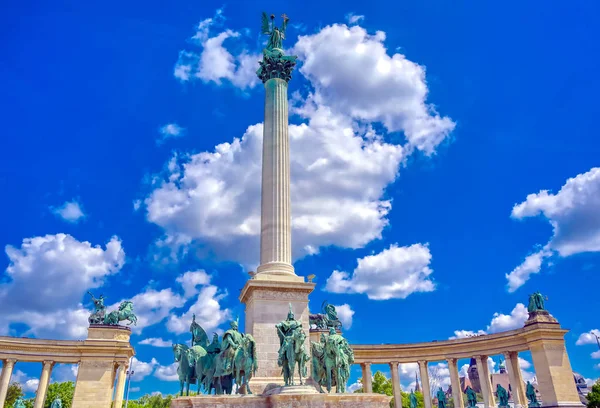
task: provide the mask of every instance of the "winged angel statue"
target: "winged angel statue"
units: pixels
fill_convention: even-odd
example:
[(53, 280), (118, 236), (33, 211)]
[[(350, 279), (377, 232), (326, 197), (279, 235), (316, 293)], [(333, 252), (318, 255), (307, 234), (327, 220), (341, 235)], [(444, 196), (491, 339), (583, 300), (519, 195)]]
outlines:
[(264, 82), (274, 77), (279, 77), (287, 81), (291, 78), (291, 72), (296, 62), (297, 56), (288, 56), (284, 55), (283, 46), (283, 41), (285, 37), (286, 30), (289, 19), (285, 14), (282, 15), (283, 21), (282, 26), (278, 27), (274, 23), (275, 16), (271, 14), (270, 19), (264, 11), (262, 14), (262, 26), (261, 30), (262, 34), (269, 36), (266, 48), (263, 51), (263, 61), (260, 61), (260, 67), (256, 73)]

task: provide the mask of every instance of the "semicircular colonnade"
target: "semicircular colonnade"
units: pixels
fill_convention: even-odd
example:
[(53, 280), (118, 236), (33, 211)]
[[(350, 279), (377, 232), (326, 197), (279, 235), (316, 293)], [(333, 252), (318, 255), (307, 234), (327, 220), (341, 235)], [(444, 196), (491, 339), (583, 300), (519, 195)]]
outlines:
[[(528, 406), (524, 381), (521, 372), (518, 359), (518, 352), (530, 351), (537, 378), (537, 385), (543, 400), (543, 407), (582, 407), (573, 378), (572, 370), (565, 346), (564, 337), (568, 330), (561, 328), (556, 320), (545, 311), (531, 313), (523, 328), (492, 334), (487, 334), (459, 339), (406, 344), (376, 344), (370, 345), (360, 344), (352, 345), (356, 364), (360, 364), (362, 368), (363, 385), (365, 392), (372, 392), (371, 371), (371, 364), (388, 364), (391, 368), (395, 407), (401, 407), (401, 393), (398, 375), (398, 364), (417, 363), (423, 389), (429, 390), (429, 379), (428, 362), (446, 361), (449, 369), (452, 394), (456, 407), (464, 406), (457, 361), (464, 358), (474, 358), (480, 378), (482, 394), (485, 408), (491, 408), (496, 406), (489, 368), (487, 362), (488, 356), (503, 355), (511, 386), (514, 390), (512, 396), (516, 408)], [(432, 408), (432, 400), (430, 392), (424, 392), (424, 408)]]
[(0, 379), (0, 408), (4, 405), (14, 366), (20, 362), (42, 362), (42, 368), (33, 408), (43, 408), (53, 366), (57, 363), (79, 364), (73, 400), (72, 408), (110, 407), (113, 402), (116, 407), (121, 406), (125, 387), (126, 371), (134, 351), (130, 343), (130, 329), (122, 326), (89, 326), (87, 339), (79, 341), (67, 340), (52, 340), (21, 337), (12, 337), (0, 336), (0, 359), (3, 363)]

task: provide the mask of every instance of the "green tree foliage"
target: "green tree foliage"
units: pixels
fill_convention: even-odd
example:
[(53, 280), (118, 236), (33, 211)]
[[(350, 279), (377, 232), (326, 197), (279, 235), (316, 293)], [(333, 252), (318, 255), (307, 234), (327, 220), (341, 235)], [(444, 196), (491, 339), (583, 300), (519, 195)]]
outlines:
[(14, 382), (9, 385), (7, 393), (7, 396), (4, 404), (4, 408), (12, 408), (12, 407), (14, 403), (19, 397), (23, 397), (24, 395), (22, 388), (20, 384), (16, 382)]
[(62, 403), (63, 408), (71, 408), (74, 392), (75, 386), (74, 382), (70, 381), (60, 382), (51, 383), (48, 388), (45, 404), (44, 403), (44, 408), (49, 408), (51, 404), (56, 398), (60, 398)]
[[(382, 394), (389, 396), (393, 396), (393, 390), (392, 383), (391, 379), (387, 378), (381, 371), (376, 371), (373, 377), (372, 382), (372, 387), (373, 393), (377, 393)], [(363, 393), (364, 391), (362, 387), (354, 391), (356, 393)], [(392, 408), (394, 402), (392, 398), (390, 405)], [(362, 378), (358, 380), (362, 385)]]
[[(410, 408), (410, 393), (404, 392), (402, 392), (402, 407), (405, 408)], [(420, 392), (415, 392), (415, 395), (417, 399), (417, 408), (424, 408), (424, 403), (423, 394)]]
[[(145, 395), (137, 400), (131, 400), (128, 404), (128, 408), (169, 408), (173, 397), (171, 395), (163, 396), (160, 393), (155, 395)], [(190, 391), (190, 395), (192, 394)]]
[(598, 380), (592, 387), (591, 391), (588, 393), (587, 398), (588, 402), (587, 407), (590, 408), (600, 408), (600, 380)]

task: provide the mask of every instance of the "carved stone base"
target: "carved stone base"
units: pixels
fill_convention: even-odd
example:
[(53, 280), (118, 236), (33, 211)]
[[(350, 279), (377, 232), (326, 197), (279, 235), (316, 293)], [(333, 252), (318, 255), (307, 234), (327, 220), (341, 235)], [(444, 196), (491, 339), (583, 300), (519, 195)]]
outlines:
[(529, 325), (538, 323), (551, 324), (559, 325), (558, 321), (547, 311), (543, 310), (542, 311), (530, 312), (527, 320), (524, 325), (526, 327)]
[[(278, 352), (280, 345), (275, 325), (286, 319), (290, 304), (297, 320), (301, 320), (306, 336), (305, 349), (310, 356), (308, 296), (313, 290), (316, 284), (301, 282), (255, 279), (248, 280), (240, 295), (240, 301), (246, 305), (245, 326), (245, 332), (252, 334), (256, 341), (257, 347), (258, 369), (250, 384), (253, 394), (261, 394), (268, 385), (283, 386), (282, 368), (277, 366)], [(294, 380), (299, 381), (297, 369), (294, 375)], [(310, 376), (310, 360), (307, 364), (307, 370)]]
[(207, 396), (179, 397), (172, 400), (170, 408), (212, 408), (216, 407), (221, 408), (388, 408), (390, 403), (391, 397), (380, 394), (278, 394), (266, 396)]

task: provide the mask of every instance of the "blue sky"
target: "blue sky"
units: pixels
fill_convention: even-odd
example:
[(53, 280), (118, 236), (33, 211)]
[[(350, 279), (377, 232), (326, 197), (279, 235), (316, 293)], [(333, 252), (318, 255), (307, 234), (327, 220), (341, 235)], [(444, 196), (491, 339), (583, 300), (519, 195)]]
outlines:
[[(186, 342), (192, 312), (209, 331), (225, 328), (228, 320), (244, 313), (237, 296), (258, 259), (260, 156), (264, 93), (254, 73), (264, 39), (259, 34), (261, 10), (292, 17), (285, 44), (301, 60), (289, 87), (295, 268), (299, 275), (316, 274), (317, 288), (309, 300), (313, 311), (325, 300), (342, 307), (347, 339), (354, 343), (405, 343), (447, 338), (481, 330), (493, 332), (522, 325), (528, 293), (538, 290), (548, 296), (547, 309), (570, 331), (565, 337), (573, 368), (590, 380), (598, 378), (600, 358), (588, 332), (599, 327), (593, 316), (600, 261), (600, 178), (596, 96), (600, 90), (596, 2), (389, 2), (195, 2), (182, 0), (168, 6), (160, 2), (10, 2), (0, 17), (0, 87), (2, 126), (0, 173), (2, 223), (0, 242), (6, 248), (0, 283), (0, 334), (58, 338), (84, 337), (90, 303), (84, 292), (104, 293), (110, 305), (133, 298), (141, 321), (132, 338), (137, 355), (132, 397), (152, 391), (174, 392), (172, 352), (159, 343)], [(42, 366), (18, 363), (19, 378), (33, 389)], [(401, 367), (402, 386), (411, 387), (415, 366)], [(69, 366), (56, 369), (54, 380), (73, 377)], [(525, 352), (521, 368), (534, 375)], [(360, 375), (355, 366), (351, 382)]]

